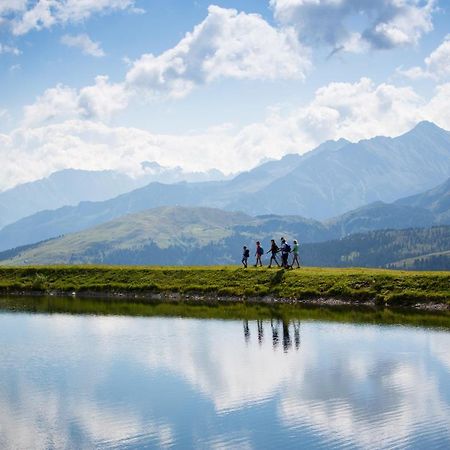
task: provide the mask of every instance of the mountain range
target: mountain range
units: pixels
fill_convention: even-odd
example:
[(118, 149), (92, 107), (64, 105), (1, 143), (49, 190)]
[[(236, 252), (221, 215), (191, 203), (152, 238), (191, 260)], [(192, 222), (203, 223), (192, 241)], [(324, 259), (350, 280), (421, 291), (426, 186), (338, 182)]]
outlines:
[[(171, 230), (181, 230), (182, 236), (176, 238), (177, 245), (191, 255), (193, 249), (210, 245), (214, 248), (223, 247), (220, 262), (233, 261), (241, 243), (234, 236), (242, 240), (260, 238), (268, 239), (278, 233), (300, 237), (303, 243), (323, 242), (373, 230), (413, 228), (450, 224), (450, 133), (428, 122), (422, 122), (409, 132), (396, 138), (379, 137), (354, 144), (344, 140), (326, 142), (305, 155), (288, 155), (280, 160), (266, 162), (229, 180), (171, 183), (152, 182), (142, 187), (102, 201), (83, 201), (75, 206), (67, 205), (57, 209), (40, 211), (3, 227), (0, 231), (0, 251), (31, 244), (50, 239), (51, 241), (20, 250), (24, 260), (33, 261), (84, 262), (109, 260), (114, 252), (125, 252), (154, 246), (159, 249)], [(82, 196), (108, 197), (119, 191), (127, 191), (137, 181), (115, 172), (62, 171), (43, 180), (0, 193), (0, 213), (5, 202), (21, 204), (23, 215), (31, 203), (20, 199), (35, 197), (33, 208), (42, 208), (45, 196), (48, 203), (72, 203)], [(154, 163), (142, 163), (149, 177), (161, 176), (168, 180), (179, 175), (181, 169), (177, 168), (173, 172)], [(65, 255), (45, 257), (47, 249), (56, 246), (66, 246)], [(202, 177), (225, 178), (221, 173), (202, 174)], [(34, 258), (28, 252), (38, 249), (42, 258)], [(322, 219), (305, 219), (297, 210), (310, 212), (304, 215)], [(211, 225), (219, 239), (214, 240), (208, 231)], [(5, 254), (16, 258), (19, 251), (12, 251)], [(339, 214), (327, 219), (333, 212), (342, 210)], [(108, 258), (98, 255), (99, 247)], [(376, 200), (360, 206), (365, 199)], [(208, 238), (206, 243), (202, 238), (202, 232)], [(185, 238), (193, 244), (186, 247)], [(81, 181), (83, 186), (73, 189)], [(3, 222), (11, 220), (2, 216)], [(407, 196), (398, 198), (405, 191)], [(192, 230), (203, 231), (192, 234)]]
[(32, 182), (21, 184), (13, 188), (0, 192), (0, 229), (9, 224), (43, 210), (53, 210), (68, 205), (77, 205), (82, 201), (103, 201), (144, 186), (152, 182), (177, 183), (182, 181), (195, 182), (223, 180), (227, 178), (224, 174), (215, 169), (205, 172), (185, 172), (179, 167), (170, 168), (162, 166), (155, 162), (146, 161), (141, 163), (141, 172), (134, 178), (122, 173), (110, 170), (98, 171), (67, 169), (56, 172), (45, 178)]
[[(242, 211), (250, 215), (272, 214), (285, 215), (298, 215), (321, 220), (353, 211), (346, 216), (333, 221), (342, 223), (341, 233), (335, 236), (387, 226), (398, 228), (405, 224), (425, 226), (436, 223), (435, 215), (439, 213), (438, 206), (432, 210), (420, 206), (421, 192), (447, 180), (450, 175), (450, 133), (429, 122), (422, 122), (409, 132), (396, 138), (379, 137), (354, 144), (344, 140), (326, 142), (314, 150), (303, 155), (290, 154), (280, 160), (267, 162), (230, 180), (199, 182), (164, 183), (152, 182), (145, 186), (103, 201), (83, 201), (75, 206), (66, 206), (52, 210), (40, 211), (4, 227), (0, 232), (0, 250), (28, 244), (64, 234), (80, 231), (125, 215), (161, 206), (198, 206), (218, 208), (230, 211)], [(127, 179), (106, 184), (112, 188), (98, 189), (99, 195), (112, 196), (112, 189), (127, 189)], [(165, 173), (165, 180), (170, 180), (170, 176), (155, 163), (145, 163), (152, 175)], [(391, 202), (406, 196), (404, 203), (394, 203), (389, 207), (378, 202)], [(46, 196), (36, 191), (35, 198), (40, 199)], [(395, 222), (403, 214), (401, 226)], [(363, 222), (365, 217), (369, 222), (365, 229)], [(68, 183), (68, 191), (72, 190), (73, 183)], [(373, 226), (378, 214), (379, 225)], [(412, 195), (419, 195), (408, 204)], [(97, 189), (91, 183), (92, 191)], [(14, 203), (20, 203), (18, 196)], [(427, 195), (435, 195), (430, 191)]]
[(422, 122), (409, 132), (396, 138), (379, 137), (354, 143), (341, 141), (341, 145), (306, 154), (288, 174), (274, 180), (269, 184), (256, 192), (242, 195), (225, 205), (226, 209), (241, 210), (254, 214), (274, 213), (279, 214), (291, 213), (323, 220), (376, 201), (391, 202), (403, 197), (419, 193), (432, 188), (450, 177), (450, 133), (429, 122)]
[[(399, 229), (415, 227), (429, 227), (435, 225), (450, 224), (450, 178), (441, 185), (423, 193), (398, 200), (392, 203), (375, 202), (342, 215), (322, 222), (297, 216), (266, 215), (254, 217), (241, 213), (240, 217), (246, 217), (241, 226), (254, 226), (257, 230), (262, 221), (274, 224), (274, 230), (289, 231), (302, 237), (303, 242), (318, 242), (341, 238), (351, 234), (383, 229)], [(6, 227), (0, 231), (0, 251), (33, 243), (84, 230), (90, 230), (103, 224), (107, 227), (125, 221), (138, 232), (145, 223), (139, 213), (150, 216), (168, 210), (163, 207), (146, 209), (147, 200), (145, 188), (133, 192), (133, 195), (126, 194), (104, 202), (83, 202), (76, 207), (66, 207), (53, 211), (43, 211)], [(158, 184), (161, 191), (159, 197), (161, 205), (170, 204), (169, 193), (176, 186)], [(179, 207), (178, 211), (195, 211), (196, 207)], [(206, 211), (218, 211), (220, 210), (202, 207)], [(163, 230), (166, 224), (161, 224)]]

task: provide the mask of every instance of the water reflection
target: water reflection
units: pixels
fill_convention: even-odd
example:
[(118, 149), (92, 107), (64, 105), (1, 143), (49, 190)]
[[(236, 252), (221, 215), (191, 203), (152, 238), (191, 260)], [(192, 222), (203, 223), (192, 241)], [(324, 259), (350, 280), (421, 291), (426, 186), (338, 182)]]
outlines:
[[(272, 337), (272, 345), (275, 351), (278, 348), (280, 340), (280, 330), (281, 328), (282, 340), (282, 347), (284, 352), (286, 353), (292, 348), (291, 331), (293, 331), (295, 350), (299, 350), (301, 341), (300, 340), (300, 320), (291, 320), (275, 318), (270, 320), (270, 326)], [(262, 320), (256, 320), (257, 336), (259, 345), (262, 345), (264, 337), (264, 329), (267, 324)], [(251, 334), (250, 328), (248, 320), (244, 319), (243, 322), (244, 339), (247, 344), (250, 342)]]
[(450, 333), (424, 328), (344, 324), (273, 317), (262, 320), (210, 320), (152, 317), (21, 314), (8, 312), (0, 314), (0, 449), (87, 448), (340, 448), (450, 448)]
[(264, 332), (263, 321), (261, 320), (257, 320), (257, 325), (258, 341), (260, 345), (262, 345), (264, 337)]

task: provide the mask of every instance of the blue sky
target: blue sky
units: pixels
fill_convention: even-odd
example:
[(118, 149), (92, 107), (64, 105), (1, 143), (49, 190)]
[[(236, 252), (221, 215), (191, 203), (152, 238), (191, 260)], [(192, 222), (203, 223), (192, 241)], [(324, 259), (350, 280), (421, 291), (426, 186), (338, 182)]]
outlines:
[(188, 170), (203, 170), (214, 167), (229, 173), (247, 169), (267, 158), (277, 158), (292, 152), (304, 153), (325, 140), (343, 137), (354, 141), (380, 134), (393, 136), (405, 132), (421, 120), (431, 120), (450, 130), (450, 3), (444, 0), (258, 0), (209, 2), (197, 0), (1, 0), (0, 5), (0, 154), (4, 169), (0, 177), (0, 190), (69, 167), (97, 170), (116, 169), (138, 176), (142, 160), (155, 160), (166, 166), (180, 165)]

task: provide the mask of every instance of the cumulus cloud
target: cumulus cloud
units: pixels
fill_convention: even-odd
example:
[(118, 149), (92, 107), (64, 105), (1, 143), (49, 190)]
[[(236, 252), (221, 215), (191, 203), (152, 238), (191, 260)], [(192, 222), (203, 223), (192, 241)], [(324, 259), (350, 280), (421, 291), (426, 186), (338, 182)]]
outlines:
[(444, 40), (424, 61), (424, 68), (417, 66), (404, 70), (400, 68), (397, 71), (401, 74), (411, 79), (429, 78), (435, 80), (443, 80), (450, 79), (450, 35), (447, 35)]
[(0, 3), (0, 16), (19, 11), (24, 11), (26, 8), (27, 4), (27, 0), (2, 0)]
[(48, 89), (32, 104), (24, 107), (24, 124), (27, 126), (33, 126), (50, 121), (56, 117), (63, 120), (79, 115), (81, 111), (80, 110), (78, 104), (77, 94), (76, 90), (60, 84), (55, 87)]
[(415, 44), (419, 41), (422, 35), (432, 30), (432, 15), (434, 8), (435, 0), (426, 0), (422, 2), (415, 0), (270, 0), (276, 18), (281, 24), (294, 26), (302, 40), (313, 44), (326, 44), (337, 50), (343, 50), (353, 52), (363, 51), (367, 48), (386, 49)]
[(300, 45), (292, 28), (279, 30), (268, 24), (260, 15), (240, 13), (233, 9), (226, 9), (210, 5), (206, 19), (185, 36), (175, 47), (159, 55), (145, 54), (134, 63), (126, 77), (126, 83), (131, 89), (142, 90), (151, 94), (163, 93), (173, 97), (181, 97), (187, 94), (196, 86), (208, 83), (219, 78), (252, 79), (272, 80), (282, 78), (303, 79), (311, 65), (309, 51)]
[[(257, 158), (270, 157), (278, 158), (288, 153), (303, 153), (326, 140), (344, 138), (355, 141), (380, 135), (395, 136), (407, 131), (418, 122), (427, 118), (450, 128), (450, 120), (446, 121), (436, 115), (431, 116), (432, 110), (424, 112), (423, 108), (428, 103), (411, 89), (382, 83), (378, 85), (368, 78), (364, 78), (355, 83), (331, 83), (317, 90), (314, 99), (308, 104), (285, 113), (277, 109), (272, 110), (264, 122), (253, 124), (242, 129), (236, 136), (234, 144), (249, 166), (250, 160), (254, 163)], [(437, 101), (450, 106), (450, 100), (441, 99)]]
[[(257, 14), (239, 13), (235, 10), (209, 6), (208, 16), (179, 42), (176, 46), (157, 56), (150, 54), (144, 54), (131, 65), (123, 83), (111, 84), (105, 76), (96, 77), (95, 85), (76, 90), (62, 85), (47, 90), (34, 104), (25, 107), (25, 123), (30, 124), (44, 123), (49, 120), (64, 120), (68, 118), (86, 117), (92, 119), (108, 120), (114, 112), (127, 107), (129, 100), (136, 95), (149, 99), (159, 96), (177, 98), (183, 97), (197, 86), (209, 83), (221, 78), (274, 80), (279, 79), (303, 79), (311, 64), (309, 51), (300, 45), (293, 29), (276, 30)], [(63, 37), (63, 43), (81, 47), (99, 55), (100, 49), (85, 35)]]
[(0, 16), (4, 17), (8, 14), (13, 14), (13, 18), (4, 19), (9, 21), (13, 34), (18, 35), (22, 35), (34, 30), (38, 30), (51, 27), (57, 24), (64, 24), (70, 22), (75, 22), (87, 19), (94, 14), (101, 13), (108, 13), (117, 10), (134, 10), (135, 0), (38, 0), (35, 2), (29, 2), (25, 0), (3, 0), (0, 6)]
[(421, 118), (419, 113), (425, 101), (409, 87), (399, 87), (383, 83), (377, 86), (371, 79), (363, 78), (355, 83), (332, 83), (317, 90), (315, 98), (307, 108), (300, 110), (300, 120), (304, 121), (306, 128), (310, 130), (314, 136), (321, 135), (323, 139), (330, 138), (344, 137), (351, 140), (356, 140), (379, 134), (392, 136), (406, 130)]
[(435, 94), (431, 100), (426, 105), (424, 113), (428, 119), (440, 125), (450, 131), (450, 117), (449, 113), (450, 107), (450, 82), (440, 85), (438, 85), (435, 90)]
[(60, 84), (53, 88), (48, 89), (32, 104), (24, 107), (24, 118), (23, 122), (24, 126), (37, 126), (51, 122), (80, 118), (108, 121), (114, 112), (124, 109), (128, 103), (129, 95), (121, 84), (110, 83), (107, 76), (97, 76), (94, 85), (85, 87), (79, 90), (65, 86)]
[[(114, 169), (133, 175), (140, 174), (142, 161), (156, 161), (167, 167), (181, 166), (187, 171), (201, 171), (216, 167), (226, 173), (249, 169), (265, 158), (279, 158), (289, 153), (304, 153), (328, 139), (344, 138), (355, 141), (380, 135), (395, 136), (407, 131), (421, 120), (431, 120), (443, 128), (450, 129), (450, 83), (438, 86), (431, 99), (422, 98), (413, 89), (386, 84), (376, 84), (366, 77), (354, 83), (331, 83), (317, 90), (315, 97), (311, 102), (287, 112), (275, 109), (269, 111), (265, 120), (239, 129), (231, 126), (216, 127), (200, 132), (181, 135), (155, 134), (140, 129), (108, 126), (103, 123), (80, 119), (89, 111), (91, 115), (107, 115), (115, 107), (121, 107), (118, 94), (110, 94), (110, 89), (120, 89), (103, 77), (91, 89), (103, 90), (104, 101), (90, 103), (90, 92), (73, 90), (63, 86), (48, 91), (40, 100), (40, 109), (28, 109), (28, 124), (8, 134), (0, 135), (0, 159), (3, 163), (0, 178), (0, 190), (19, 183), (43, 177), (61, 168), (98, 169)], [(54, 110), (58, 109), (59, 96), (67, 106), (65, 113), (67, 118), (77, 118), (58, 123), (41, 123), (44, 117), (51, 118)], [(106, 106), (112, 97), (119, 104)]]
[(101, 47), (99, 42), (93, 42), (87, 34), (69, 35), (65, 34), (61, 39), (61, 43), (69, 47), (79, 48), (84, 54), (89, 55), (96, 57), (102, 57), (106, 55)]
[(81, 89), (78, 98), (78, 103), (83, 112), (82, 115), (88, 119), (97, 118), (101, 120), (109, 120), (112, 115), (116, 112), (124, 109), (128, 104), (129, 98), (129, 94), (125, 89), (123, 85), (118, 83), (110, 83), (108, 76), (97, 76), (95, 80), (95, 84)]

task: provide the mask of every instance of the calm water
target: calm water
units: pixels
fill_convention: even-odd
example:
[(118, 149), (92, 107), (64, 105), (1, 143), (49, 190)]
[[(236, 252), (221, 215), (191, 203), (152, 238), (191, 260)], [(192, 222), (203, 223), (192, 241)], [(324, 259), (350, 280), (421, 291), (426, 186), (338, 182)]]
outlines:
[(387, 448), (450, 449), (450, 333), (444, 330), (393, 325), (387, 326), (276, 318), (257, 321), (158, 317), (52, 314), (15, 311), (0, 298), (0, 449), (184, 448)]

